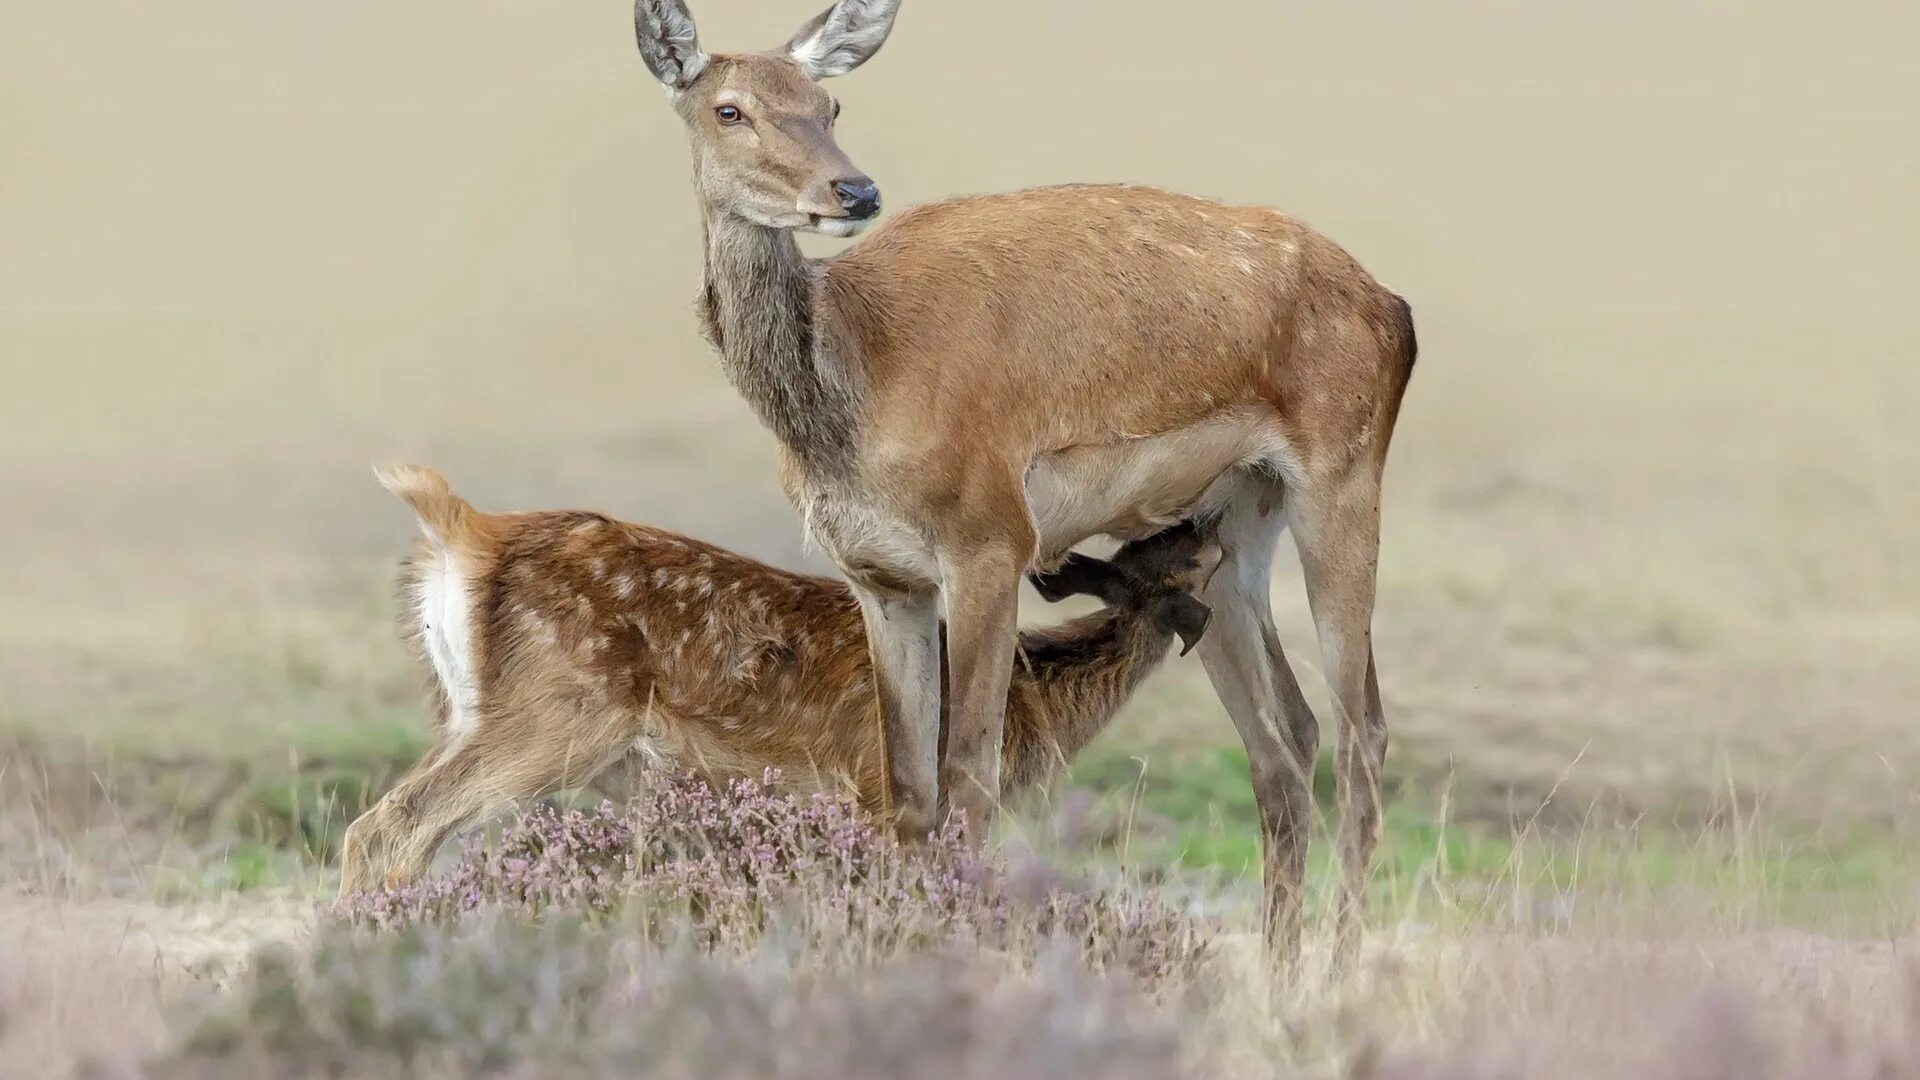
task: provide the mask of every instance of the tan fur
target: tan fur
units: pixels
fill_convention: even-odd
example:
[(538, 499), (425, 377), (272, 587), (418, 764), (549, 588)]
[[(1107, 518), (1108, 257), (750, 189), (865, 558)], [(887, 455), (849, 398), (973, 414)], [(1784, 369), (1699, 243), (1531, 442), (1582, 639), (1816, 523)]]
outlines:
[[(1198, 515), (1216, 524), (1227, 567), (1208, 599), (1222, 614), (1201, 655), (1248, 749), (1265, 835), (1269, 940), (1292, 953), (1303, 883), (1309, 779), (1319, 732), (1274, 636), (1267, 587), (1273, 545), (1289, 526), (1299, 547), (1340, 729), (1344, 943), (1353, 941), (1379, 820), (1378, 785), (1387, 739), (1370, 649), (1382, 468), (1416, 351), (1410, 309), (1332, 241), (1282, 213), (1124, 185), (1077, 185), (949, 200), (907, 210), (836, 259), (802, 258), (791, 232), (808, 228), (847, 236), (858, 224), (818, 213), (826, 179), (852, 167), (833, 139), (828, 97), (802, 69), (811, 53), (837, 47), (836, 74), (865, 61), (890, 29), (894, 6), (844, 0), (807, 30), (808, 50), (717, 56), (693, 78), (662, 73), (689, 133), (708, 240), (701, 316), (735, 384), (784, 445), (783, 482), (809, 526), (854, 584), (866, 621), (878, 679), (891, 805), (903, 833), (930, 828), (944, 804), (978, 828), (995, 801), (1020, 576), (1093, 534), (1135, 535), (1169, 519)], [(933, 634), (943, 601), (950, 634), (944, 763), (937, 742), (943, 701)], [(667, 13), (696, 50), (682, 0), (639, 0), (640, 12)], [(717, 106), (751, 99), (752, 129), (714, 124)], [(836, 13), (865, 17), (865, 35), (834, 34)]]
[[(686, 537), (585, 512), (481, 514), (456, 495), (434, 470), (406, 465), (378, 470), (380, 482), (414, 509), (424, 534), (401, 577), (402, 626), (424, 668), (436, 672), (425, 641), (440, 628), (424, 625), (418, 604), (422, 582), (452, 558), (463, 581), (476, 677), (474, 723), (465, 731), (446, 723), (448, 691), (437, 672), (432, 679), (440, 717), (433, 749), (380, 803), (351, 825), (342, 859), (342, 892), (416, 879), (448, 833), (492, 808), (567, 787), (627, 788), (643, 762), (719, 780), (777, 769), (793, 790), (843, 792), (876, 811), (884, 804), (884, 761), (874, 713), (874, 686), (857, 602), (839, 582), (781, 571)], [(1006, 789), (1036, 784), (1095, 735), (1165, 654), (1176, 627), (1164, 617), (1163, 597), (1202, 586), (1216, 561), (1197, 537), (1174, 545), (1134, 546), (1092, 577), (1113, 601), (1107, 610), (1020, 639), (1027, 662), (1009, 690)]]

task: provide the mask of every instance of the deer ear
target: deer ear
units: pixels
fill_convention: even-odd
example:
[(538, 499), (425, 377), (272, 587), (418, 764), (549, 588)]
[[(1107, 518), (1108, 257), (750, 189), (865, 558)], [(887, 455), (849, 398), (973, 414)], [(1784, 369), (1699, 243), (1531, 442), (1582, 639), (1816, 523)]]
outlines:
[(890, 33), (900, 0), (840, 0), (836, 4), (804, 24), (787, 45), (788, 53), (812, 79), (820, 79), (845, 74), (862, 64), (877, 51)]
[(690, 14), (681, 0), (635, 0), (635, 26), (639, 49), (647, 68), (661, 83), (674, 90), (684, 89), (708, 67), (709, 57), (699, 48), (695, 26)]
[(1180, 655), (1185, 656), (1198, 644), (1210, 623), (1212, 611), (1210, 607), (1192, 596), (1184, 593), (1173, 593), (1163, 598), (1156, 613), (1163, 626), (1177, 635), (1183, 644)]

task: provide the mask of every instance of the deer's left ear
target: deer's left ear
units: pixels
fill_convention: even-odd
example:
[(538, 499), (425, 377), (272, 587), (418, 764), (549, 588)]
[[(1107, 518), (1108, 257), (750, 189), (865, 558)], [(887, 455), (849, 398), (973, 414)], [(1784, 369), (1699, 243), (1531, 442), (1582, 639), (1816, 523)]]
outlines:
[(682, 0), (635, 0), (635, 26), (639, 50), (648, 69), (660, 82), (673, 90), (684, 89), (708, 68), (709, 58), (699, 47), (694, 22)]
[(1182, 643), (1181, 656), (1185, 656), (1199, 643), (1211, 620), (1212, 608), (1186, 593), (1173, 593), (1166, 596), (1160, 601), (1156, 614), (1164, 627), (1177, 635)]
[(804, 24), (787, 45), (788, 52), (811, 78), (819, 79), (845, 74), (866, 61), (879, 49), (890, 32), (901, 0), (840, 0), (836, 4)]

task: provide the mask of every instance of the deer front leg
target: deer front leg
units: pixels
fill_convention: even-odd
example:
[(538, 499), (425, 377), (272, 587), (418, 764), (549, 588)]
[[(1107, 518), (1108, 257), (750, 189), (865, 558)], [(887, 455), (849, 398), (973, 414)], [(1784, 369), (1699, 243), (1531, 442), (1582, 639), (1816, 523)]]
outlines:
[(890, 582), (882, 584), (852, 573), (848, 574), (863, 615), (874, 676), (874, 689), (887, 771), (888, 804), (900, 837), (911, 840), (924, 837), (933, 827), (938, 799), (938, 744), (941, 702), (941, 664), (938, 593), (930, 587), (913, 588)]
[(983, 841), (998, 802), (1004, 718), (1018, 634), (1018, 586), (1033, 558), (1035, 545), (1030, 530), (1022, 538), (983, 542), (960, 555), (943, 559), (943, 592), (946, 600), (949, 689), (948, 730), (940, 781), (947, 807), (970, 837)]

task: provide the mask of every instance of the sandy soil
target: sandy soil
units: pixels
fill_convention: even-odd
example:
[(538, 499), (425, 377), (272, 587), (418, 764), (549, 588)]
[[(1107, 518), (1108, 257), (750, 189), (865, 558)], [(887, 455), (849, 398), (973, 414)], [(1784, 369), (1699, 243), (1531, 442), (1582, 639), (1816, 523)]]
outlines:
[(214, 902), (166, 905), (128, 899), (19, 896), (0, 891), (0, 1028), (0, 1072), (19, 1077), (61, 1075), (81, 1060), (115, 1063), (147, 1052), (163, 1036), (166, 1002), (222, 985), (262, 943), (301, 941), (311, 923), (313, 904), (297, 897), (256, 894)]

